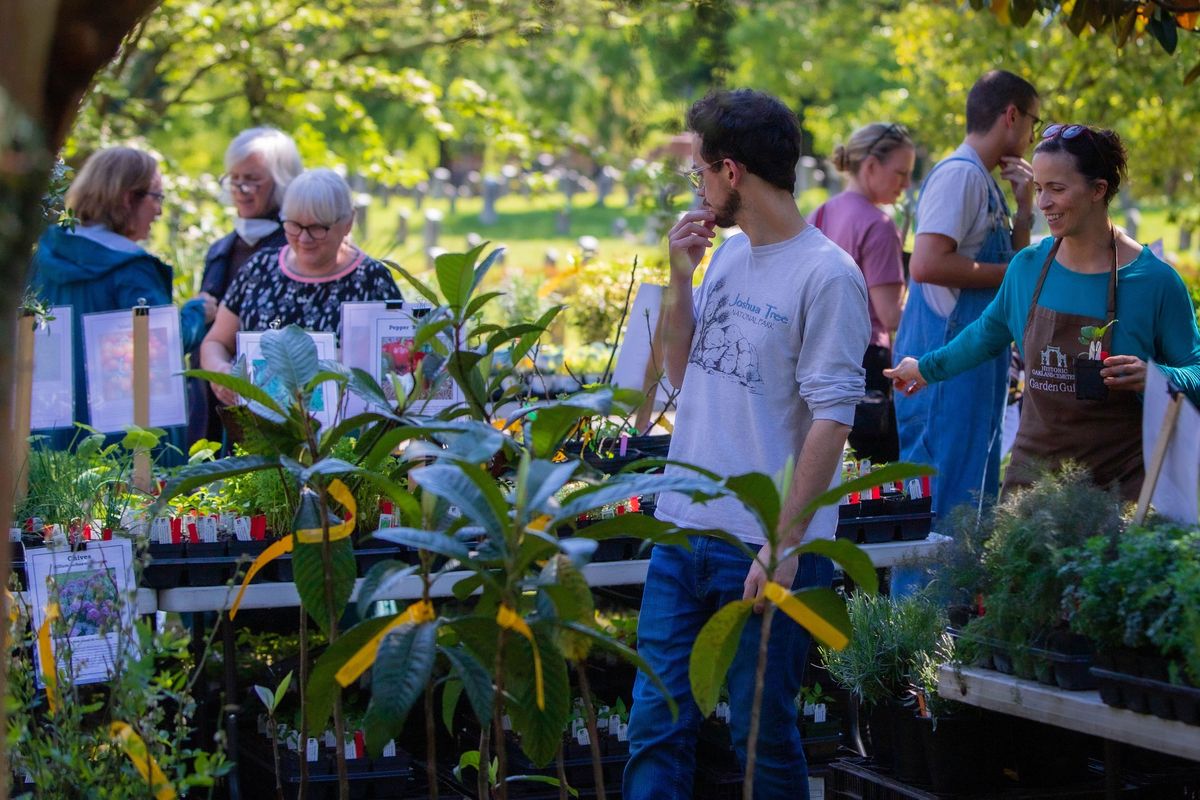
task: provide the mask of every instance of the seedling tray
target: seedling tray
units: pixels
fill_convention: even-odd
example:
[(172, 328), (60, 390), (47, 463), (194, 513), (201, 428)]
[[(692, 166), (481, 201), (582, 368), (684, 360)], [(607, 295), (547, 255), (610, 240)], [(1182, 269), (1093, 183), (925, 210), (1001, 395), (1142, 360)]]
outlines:
[(1174, 684), (1146, 677), (1136, 676), (1099, 667), (1092, 667), (1091, 672), (1097, 682), (1102, 701), (1111, 706), (1130, 710), (1139, 713), (1150, 713), (1162, 719), (1177, 720), (1190, 725), (1200, 725), (1200, 688)]
[(874, 544), (895, 541), (917, 541), (926, 539), (931, 531), (935, 515), (931, 510), (931, 497), (917, 499), (901, 498), (888, 498), (876, 500), (865, 500), (856, 505), (840, 505), (837, 537), (861, 544)]

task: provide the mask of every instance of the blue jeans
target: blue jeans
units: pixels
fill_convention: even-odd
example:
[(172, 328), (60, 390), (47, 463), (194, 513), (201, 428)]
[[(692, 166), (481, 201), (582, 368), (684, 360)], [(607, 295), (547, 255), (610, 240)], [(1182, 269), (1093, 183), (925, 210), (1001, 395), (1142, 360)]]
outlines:
[[(679, 717), (673, 721), (663, 694), (641, 671), (635, 681), (629, 727), (630, 757), (624, 773), (623, 796), (626, 800), (692, 798), (696, 737), (702, 718), (690, 690), (689, 661), (694, 640), (707, 620), (729, 601), (740, 600), (751, 561), (734, 547), (711, 537), (692, 536), (692, 550), (661, 546), (653, 548), (638, 625), (638, 651), (660, 678), (679, 706)], [(801, 686), (811, 638), (808, 632), (782, 613), (776, 613), (772, 625), (762, 701), (755, 781), (755, 797), (759, 800), (808, 800), (807, 768), (797, 725), (796, 696)], [(744, 629), (728, 676), (732, 737), (738, 758), (744, 766), (762, 617), (753, 614)], [(792, 588), (831, 586), (833, 563), (823, 556), (803, 555)]]

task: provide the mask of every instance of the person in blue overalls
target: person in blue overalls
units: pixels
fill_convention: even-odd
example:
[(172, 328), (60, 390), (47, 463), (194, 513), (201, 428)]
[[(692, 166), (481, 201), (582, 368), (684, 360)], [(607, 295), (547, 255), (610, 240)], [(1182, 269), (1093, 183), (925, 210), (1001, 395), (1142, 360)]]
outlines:
[[(894, 349), (894, 361), (921, 356), (946, 344), (982, 313), (997, 292), (1013, 253), (1029, 244), (1032, 221), (1032, 167), (1023, 157), (1039, 124), (1039, 97), (1033, 85), (1010, 72), (994, 70), (981, 77), (969, 92), (966, 111), (967, 134), (963, 143), (930, 171), (920, 192), (908, 298)], [(959, 504), (994, 499), (999, 489), (1000, 436), (1008, 384), (1009, 356), (1007, 352), (921, 393), (895, 396), (901, 461), (931, 464), (938, 470), (933, 480), (933, 507), (940, 520)], [(1015, 218), (993, 173), (999, 166), (1001, 179), (1009, 181), (1018, 208)]]

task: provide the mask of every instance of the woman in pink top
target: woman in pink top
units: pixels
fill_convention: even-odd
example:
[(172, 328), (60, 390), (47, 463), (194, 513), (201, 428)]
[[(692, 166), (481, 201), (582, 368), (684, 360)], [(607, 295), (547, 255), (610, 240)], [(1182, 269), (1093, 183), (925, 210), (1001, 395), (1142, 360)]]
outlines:
[[(239, 330), (255, 331), (267, 329), (276, 321), (281, 325), (296, 324), (308, 330), (340, 333), (341, 305), (347, 302), (401, 299), (391, 270), (359, 249), (348, 238), (355, 218), (348, 186), (340, 176), (327, 168), (307, 171), (289, 183), (280, 212), (287, 243), (282, 249), (261, 251), (243, 266), (227, 290), (214, 323), (200, 347), (201, 366), (207, 370), (229, 372)], [(213, 384), (213, 391), (222, 402), (230, 404), (237, 398), (231, 391)]]
[(904, 281), (901, 237), (890, 215), (879, 207), (895, 203), (910, 183), (915, 161), (915, 147), (905, 127), (896, 124), (874, 123), (856, 130), (846, 144), (836, 147), (831, 160), (846, 177), (846, 190), (824, 203), (808, 219), (852, 257), (862, 270), (868, 287), (872, 338), (862, 363), (866, 371), (867, 401), (859, 405), (849, 442), (859, 456), (876, 461), (894, 461), (898, 456), (898, 444), (891, 398), (891, 383), (881, 372), (891, 366), (891, 335), (900, 322)]

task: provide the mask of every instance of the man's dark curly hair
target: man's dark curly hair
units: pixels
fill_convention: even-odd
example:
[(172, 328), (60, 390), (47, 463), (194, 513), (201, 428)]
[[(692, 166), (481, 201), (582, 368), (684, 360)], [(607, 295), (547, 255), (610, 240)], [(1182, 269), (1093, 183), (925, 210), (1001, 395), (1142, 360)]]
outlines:
[(714, 91), (692, 105), (687, 115), (687, 128), (700, 136), (701, 154), (709, 164), (727, 157), (742, 164), (751, 172), (774, 186), (795, 193), (795, 169), (801, 153), (801, 133), (797, 116), (778, 99), (768, 94), (748, 89)]

